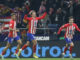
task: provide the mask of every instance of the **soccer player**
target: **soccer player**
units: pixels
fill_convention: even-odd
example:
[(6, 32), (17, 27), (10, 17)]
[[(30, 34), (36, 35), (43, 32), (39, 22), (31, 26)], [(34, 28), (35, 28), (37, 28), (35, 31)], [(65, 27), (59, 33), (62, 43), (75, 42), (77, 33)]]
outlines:
[(46, 18), (44, 17), (48, 14), (46, 12), (42, 15), (44, 16), (38, 17), (36, 17), (36, 13), (33, 9), (31, 12), (31, 17), (27, 17), (27, 15), (24, 16), (24, 19), (27, 20), (28, 20), (29, 26), (29, 28), (27, 34), (27, 41), (25, 45), (20, 49), (18, 55), (20, 55), (21, 51), (25, 49), (29, 46), (30, 42), (33, 42), (33, 56), (34, 58), (38, 58), (36, 54), (36, 49), (37, 41), (34, 36), (35, 36), (37, 26), (38, 20), (40, 20), (44, 18)]
[(16, 18), (15, 13), (12, 13), (11, 16), (11, 20), (9, 24), (9, 30), (8, 41), (6, 46), (2, 52), (2, 54), (0, 55), (2, 59), (3, 60), (4, 60), (4, 56), (3, 56), (6, 52), (6, 51), (11, 45), (14, 40), (17, 41), (18, 45), (17, 44), (17, 48), (15, 52), (15, 56), (18, 58), (19, 58), (17, 54), (16, 54), (18, 51), (22, 43), (19, 36), (18, 37), (17, 32), (18, 30), (16, 28)]
[(80, 32), (80, 30), (77, 25), (77, 24), (74, 23), (74, 21), (73, 17), (70, 17), (69, 19), (69, 23), (65, 24), (66, 25), (61, 26), (58, 32), (59, 35), (60, 33), (62, 30), (62, 29), (66, 29), (65, 37), (66, 45), (64, 49), (64, 50), (63, 54), (62, 52), (63, 58), (68, 48), (68, 45), (70, 45), (70, 50), (69, 48), (70, 54), (69, 55), (71, 59), (72, 57), (72, 49), (74, 46), (74, 45), (73, 41), (72, 41), (75, 29)]

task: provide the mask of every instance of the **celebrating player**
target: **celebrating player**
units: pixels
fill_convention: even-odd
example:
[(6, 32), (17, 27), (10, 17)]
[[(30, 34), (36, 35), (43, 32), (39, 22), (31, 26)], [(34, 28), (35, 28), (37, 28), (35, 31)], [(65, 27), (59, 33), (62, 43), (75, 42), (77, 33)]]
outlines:
[(29, 46), (30, 42), (33, 42), (33, 56), (34, 58), (38, 58), (36, 55), (36, 49), (37, 41), (34, 36), (36, 35), (34, 35), (36, 31), (37, 25), (38, 20), (40, 20), (44, 18), (45, 18), (45, 17), (47, 13), (46, 12), (42, 15), (44, 16), (38, 17), (36, 17), (36, 13), (33, 9), (31, 12), (31, 16), (33, 17), (27, 17), (27, 15), (24, 16), (24, 19), (29, 21), (29, 29), (27, 33), (27, 42), (19, 51), (18, 55), (20, 55), (21, 51), (25, 49)]
[(11, 20), (9, 24), (9, 29), (8, 42), (6, 46), (2, 52), (2, 54), (0, 55), (2, 59), (3, 60), (4, 60), (4, 56), (3, 56), (6, 52), (6, 51), (11, 45), (11, 43), (15, 40), (16, 40), (18, 44), (17, 47), (15, 54), (16, 57), (19, 58), (17, 54), (16, 54), (18, 51), (22, 43), (19, 36), (17, 35), (16, 22), (16, 18), (15, 13), (12, 13), (11, 16)]
[(64, 58), (64, 56), (66, 51), (67, 51), (69, 43), (70, 45), (70, 50), (69, 48), (70, 54), (69, 55), (71, 59), (72, 57), (72, 48), (74, 47), (74, 43), (72, 41), (75, 29), (80, 32), (80, 30), (76, 24), (75, 25), (73, 17), (70, 17), (69, 19), (69, 23), (65, 24), (66, 25), (61, 26), (58, 32), (59, 35), (63, 28), (64, 29), (65, 27), (66, 31), (65, 36), (66, 45), (64, 49), (64, 52), (62, 54)]

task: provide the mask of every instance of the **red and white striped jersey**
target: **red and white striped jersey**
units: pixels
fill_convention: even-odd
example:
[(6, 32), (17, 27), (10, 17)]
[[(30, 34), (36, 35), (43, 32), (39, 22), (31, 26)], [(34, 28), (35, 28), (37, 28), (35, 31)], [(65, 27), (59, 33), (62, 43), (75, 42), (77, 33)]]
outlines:
[(15, 30), (13, 31), (9, 31), (9, 33), (8, 37), (16, 37), (17, 36), (16, 27), (16, 21), (12, 20), (11, 20), (9, 24), (9, 28), (11, 28)]
[(36, 19), (31, 19), (33, 20), (29, 21), (29, 28), (28, 32), (34, 34), (35, 34), (37, 26), (38, 20)]
[(68, 22), (68, 24), (66, 24), (61, 27), (60, 28), (58, 32), (59, 35), (60, 33), (62, 30), (62, 29), (66, 28), (65, 38), (71, 38), (72, 40), (74, 33), (75, 29), (80, 32), (80, 30), (76, 24), (74, 22), (71, 26)]
[(35, 19), (31, 17), (27, 17), (27, 15), (24, 16), (24, 20), (25, 19), (29, 21), (29, 28), (28, 33), (35, 34), (37, 26), (38, 20), (40, 20), (44, 18), (45, 18), (45, 17), (47, 13), (46, 12), (42, 15), (44, 16), (38, 17), (35, 18)]

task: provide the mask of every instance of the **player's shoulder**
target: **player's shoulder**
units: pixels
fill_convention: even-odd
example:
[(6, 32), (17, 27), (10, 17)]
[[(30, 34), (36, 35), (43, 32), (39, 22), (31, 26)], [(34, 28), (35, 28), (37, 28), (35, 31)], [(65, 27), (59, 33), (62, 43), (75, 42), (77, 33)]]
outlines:
[(13, 18), (12, 20), (11, 18), (11, 22), (14, 22)]
[(78, 25), (75, 23), (73, 23), (73, 25)]

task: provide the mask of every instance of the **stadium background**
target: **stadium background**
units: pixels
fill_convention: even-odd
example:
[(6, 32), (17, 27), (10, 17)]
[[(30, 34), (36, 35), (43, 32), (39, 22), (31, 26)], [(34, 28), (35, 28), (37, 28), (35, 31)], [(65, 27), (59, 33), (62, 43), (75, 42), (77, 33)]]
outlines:
[[(10, 14), (14, 12), (15, 13), (16, 13), (17, 24), (17, 28), (20, 29), (20, 32), (17, 33), (19, 34), (21, 38), (24, 43), (26, 42), (26, 37), (27, 39), (25, 32), (26, 34), (27, 29), (24, 28), (28, 28), (28, 22), (23, 19), (24, 15), (27, 14), (28, 14), (29, 18), (30, 17), (29, 13), (31, 10), (35, 10), (37, 12), (37, 16), (41, 16), (42, 15), (44, 10), (46, 9), (48, 13), (45, 19), (44, 19), (40, 21), (38, 21), (38, 26), (36, 35), (39, 40), (38, 41), (38, 46), (37, 44), (38, 50), (36, 51), (40, 53), (37, 53), (39, 57), (61, 57), (61, 53), (63, 50), (65, 43), (63, 35), (64, 37), (64, 30), (62, 33), (60, 36), (60, 37), (56, 34), (60, 26), (68, 22), (68, 18), (69, 16), (73, 16), (75, 20), (75, 24), (76, 22), (79, 27), (80, 25), (80, 4), (79, 0), (0, 0), (0, 24), (1, 26), (3, 22), (5, 25), (4, 29), (6, 30), (1, 34), (0, 35), (0, 54), (1, 52), (4, 47), (5, 46), (8, 32), (7, 33), (8, 26), (10, 19)], [(72, 50), (74, 50), (73, 52), (73, 56), (76, 57), (80, 57), (80, 53), (77, 51), (80, 51), (80, 47), (79, 49), (80, 43), (79, 44), (80, 40), (79, 36), (80, 36), (79, 32), (76, 32), (76, 35), (74, 37), (75, 48)], [(16, 48), (16, 46), (15, 42), (14, 42), (11, 48), (11, 51), (9, 48), (7, 51), (5, 57), (16, 57), (14, 56), (13, 55), (13, 54)], [(32, 57), (32, 50), (29, 46), (25, 51), (24, 53), (24, 50), (21, 54), (21, 57)], [(69, 57), (69, 51), (67, 51), (67, 55), (64, 57)]]

